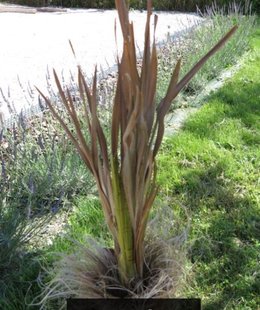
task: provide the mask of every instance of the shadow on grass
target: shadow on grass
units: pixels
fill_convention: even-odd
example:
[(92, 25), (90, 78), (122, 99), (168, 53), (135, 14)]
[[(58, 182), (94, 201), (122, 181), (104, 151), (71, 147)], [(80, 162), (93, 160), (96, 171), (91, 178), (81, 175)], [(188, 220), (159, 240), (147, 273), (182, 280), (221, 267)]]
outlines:
[(260, 143), (259, 131), (260, 129), (260, 82), (256, 83), (252, 80), (240, 77), (237, 83), (230, 83), (226, 85), (215, 94), (212, 95), (207, 101), (211, 109), (209, 114), (207, 109), (200, 111), (199, 117), (196, 115), (189, 120), (184, 126), (184, 131), (188, 131), (199, 136), (203, 136), (207, 138), (212, 138), (212, 132), (210, 129), (214, 127), (214, 125), (221, 123), (224, 118), (227, 119), (239, 120), (244, 127), (253, 130), (256, 137), (244, 137), (246, 143), (251, 144), (255, 142)]
[[(218, 299), (204, 304), (204, 309), (224, 309), (228, 300), (239, 300), (241, 297), (249, 299), (260, 295), (260, 280), (257, 276), (257, 263), (259, 254), (256, 248), (257, 239), (260, 242), (260, 214), (255, 199), (235, 193), (231, 183), (228, 187), (224, 180), (218, 179), (226, 167), (219, 165), (209, 169), (203, 173), (191, 172), (185, 175), (186, 185), (188, 189), (185, 204), (188, 208), (193, 210), (195, 218), (200, 219), (205, 224), (194, 234), (198, 237), (192, 247), (190, 253), (190, 260), (198, 264), (200, 269), (196, 276), (196, 282), (208, 287), (217, 287), (218, 293)], [(196, 177), (198, 184), (193, 184)], [(189, 180), (193, 180), (190, 187)]]
[(240, 77), (239, 82), (235, 84), (228, 84), (219, 91), (218, 90), (217, 94), (212, 96), (212, 99), (216, 98), (221, 99), (226, 103), (230, 105), (231, 109), (225, 113), (227, 117), (238, 118), (242, 121), (245, 126), (250, 128), (255, 127), (259, 127), (260, 107), (259, 103), (260, 101), (260, 84), (258, 81), (257, 83), (250, 79), (246, 78)]

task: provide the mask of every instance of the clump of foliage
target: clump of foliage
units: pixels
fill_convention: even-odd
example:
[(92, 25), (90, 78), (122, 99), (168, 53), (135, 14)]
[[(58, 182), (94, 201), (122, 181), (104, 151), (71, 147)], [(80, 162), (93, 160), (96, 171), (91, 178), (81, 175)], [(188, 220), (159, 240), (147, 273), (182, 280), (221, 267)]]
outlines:
[(256, 16), (250, 14), (250, 6), (243, 6), (233, 3), (226, 12), (224, 8), (215, 5), (208, 7), (205, 13), (201, 13), (205, 21), (201, 24), (191, 30), (181, 38), (169, 37), (159, 54), (159, 83), (160, 87), (157, 93), (157, 100), (160, 100), (167, 88), (168, 83), (170, 79), (170, 68), (176, 64), (176, 60), (180, 55), (182, 59), (182, 66), (181, 75), (184, 75), (203, 55), (212, 45), (216, 43), (219, 37), (225, 34), (226, 30), (233, 26), (234, 22), (238, 24), (239, 28), (223, 49), (222, 49), (207, 62), (200, 71), (184, 89), (182, 93), (183, 99), (187, 96), (199, 94), (209, 81), (217, 78), (223, 69), (227, 68), (235, 63), (242, 54), (249, 49), (249, 36), (255, 24)]
[(73, 152), (70, 144), (52, 120), (52, 125), (47, 126), (50, 118), (44, 115), (32, 117), (29, 122), (20, 117), (20, 121), (11, 128), (2, 129), (0, 133), (0, 255), (0, 309), (7, 309), (27, 309), (26, 300), (30, 300), (40, 292), (36, 281), (41, 267), (39, 261), (41, 250), (35, 246), (40, 238), (45, 245), (49, 237), (46, 228), (55, 215), (61, 211), (68, 210), (74, 195), (80, 191), (83, 194), (92, 191), (93, 184), (89, 174), (85, 170), (78, 155)]
[(29, 122), (22, 120), (15, 126), (1, 131), (0, 142), (1, 148), (0, 153), (1, 167), (0, 188), (3, 195), (8, 198), (10, 204), (17, 202), (20, 204), (20, 212), (29, 218), (42, 212), (58, 211), (64, 203), (66, 199), (74, 195), (80, 190), (90, 191), (92, 184), (90, 176), (82, 167), (80, 159), (78, 155), (71, 152), (71, 146), (67, 139), (63, 135), (59, 133), (59, 128), (52, 122), (49, 117), (37, 116), (32, 118)]
[(39, 261), (35, 258), (40, 252), (29, 250), (29, 245), (32, 238), (37, 236), (47, 224), (51, 218), (51, 214), (45, 217), (36, 219), (37, 221), (28, 220), (20, 211), (21, 205), (17, 199), (17, 201), (11, 200), (2, 192), (0, 192), (0, 276), (0, 308), (8, 310), (17, 307), (20, 309), (26, 309), (25, 302), (25, 297), (29, 289), (31, 289), (29, 295), (39, 291), (35, 284), (40, 268)]
[[(38, 90), (54, 116), (59, 122), (76, 148), (86, 166), (95, 178), (100, 199), (106, 222), (114, 242), (114, 249), (103, 248), (98, 246), (93, 249), (83, 249), (85, 259), (81, 264), (75, 256), (65, 258), (60, 262), (63, 272), (56, 277), (52, 283), (56, 289), (65, 281), (68, 291), (60, 293), (84, 297), (111, 296), (115, 287), (125, 295), (157, 296), (155, 294), (168, 295), (175, 286), (171, 279), (170, 268), (161, 255), (166, 253), (171, 256), (164, 248), (162, 253), (156, 242), (152, 245), (145, 242), (145, 234), (149, 214), (158, 190), (156, 183), (156, 158), (164, 133), (164, 118), (170, 107), (172, 101), (203, 65), (219, 48), (223, 46), (236, 30), (237, 26), (233, 27), (193, 68), (180, 79), (181, 59), (175, 66), (166, 94), (157, 107), (155, 99), (157, 79), (157, 54), (154, 38), (151, 45), (150, 34), (150, 22), (152, 11), (152, 2), (147, 0), (147, 20), (145, 32), (145, 43), (142, 64), (138, 71), (133, 26), (129, 21), (127, 2), (115, 0), (124, 40), (124, 47), (121, 61), (118, 57), (118, 74), (116, 94), (114, 100), (110, 133), (110, 143), (106, 138), (100, 122), (97, 95), (97, 72), (95, 71), (91, 88), (87, 83), (79, 65), (78, 70), (78, 90), (84, 109), (84, 123), (79, 117), (73, 102), (73, 96), (68, 88), (63, 89), (55, 70), (54, 75), (61, 101), (65, 108), (74, 127), (73, 131), (62, 115), (57, 110), (53, 102)], [(78, 270), (86, 270), (84, 278), (78, 286)], [(93, 286), (94, 277), (99, 282), (98, 288)], [(85, 136), (84, 126), (89, 130), (89, 136)], [(154, 16), (154, 28), (156, 28), (157, 16)], [(158, 268), (161, 261), (162, 268)], [(157, 261), (156, 256), (161, 258)]]

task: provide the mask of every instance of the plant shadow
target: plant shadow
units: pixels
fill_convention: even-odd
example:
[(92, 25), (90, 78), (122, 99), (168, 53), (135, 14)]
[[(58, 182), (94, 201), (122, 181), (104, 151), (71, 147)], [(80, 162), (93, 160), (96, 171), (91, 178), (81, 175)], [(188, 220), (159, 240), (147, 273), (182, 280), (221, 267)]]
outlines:
[[(245, 196), (241, 193), (234, 192), (234, 189), (232, 185), (227, 186), (225, 179), (221, 177), (225, 168), (223, 165), (219, 164), (202, 173), (194, 172), (190, 172), (185, 175), (185, 179), (189, 188), (185, 201), (186, 206), (195, 213), (198, 209), (200, 213), (208, 217), (208, 222), (205, 228), (201, 231), (195, 233), (198, 237), (191, 247), (189, 255), (192, 262), (200, 265), (203, 264), (211, 267), (203, 269), (196, 277), (196, 282), (212, 287), (222, 287), (221, 294), (218, 294), (218, 299), (204, 305), (204, 309), (223, 309), (229, 299), (238, 300), (242, 297), (256, 296), (260, 294), (259, 275), (257, 278), (257, 265), (253, 262), (257, 260), (258, 254), (254, 244), (260, 241), (260, 216), (256, 199)], [(208, 209), (205, 213), (200, 210), (204, 208)], [(193, 183), (195, 178), (197, 179), (197, 184)], [(189, 184), (189, 180), (192, 180), (192, 184)]]

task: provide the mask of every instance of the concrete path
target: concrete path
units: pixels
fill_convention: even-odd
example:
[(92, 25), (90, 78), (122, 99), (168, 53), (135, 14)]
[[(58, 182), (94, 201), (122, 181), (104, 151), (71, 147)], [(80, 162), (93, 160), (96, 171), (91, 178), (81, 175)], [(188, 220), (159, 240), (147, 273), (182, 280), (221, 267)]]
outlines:
[[(63, 74), (65, 81), (69, 81), (70, 73), (76, 74), (76, 64), (80, 63), (86, 74), (90, 77), (95, 65), (101, 66), (104, 70), (115, 64), (116, 48), (114, 30), (114, 25), (117, 14), (115, 10), (102, 11), (98, 10), (77, 10), (69, 9), (65, 12), (37, 12), (33, 14), (6, 12), (0, 13), (0, 114), (6, 120), (10, 115), (10, 107), (8, 108), (7, 100), (10, 104), (11, 108), (19, 113), (22, 109), (26, 109), (30, 106), (38, 103), (38, 95), (33, 88), (34, 84), (46, 93), (47, 88), (46, 77), (48, 67), (51, 74), (53, 67), (59, 74)], [(165, 40), (168, 34), (173, 35), (199, 22), (200, 18), (195, 15), (177, 13), (157, 12), (159, 19), (156, 35), (157, 43)], [(143, 43), (143, 36), (146, 17), (146, 12), (131, 11), (130, 19), (134, 21), (137, 45), (142, 49)], [(71, 40), (77, 55), (77, 60), (73, 57), (68, 40)], [(122, 42), (118, 21), (118, 46), (120, 51)], [(32, 96), (28, 94), (28, 88), (33, 89)]]

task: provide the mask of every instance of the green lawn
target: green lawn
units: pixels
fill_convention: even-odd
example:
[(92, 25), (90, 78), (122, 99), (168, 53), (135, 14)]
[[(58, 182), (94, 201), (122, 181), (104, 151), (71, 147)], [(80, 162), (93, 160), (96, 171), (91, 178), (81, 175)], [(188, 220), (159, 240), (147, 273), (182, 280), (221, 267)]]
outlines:
[(200, 297), (203, 301), (203, 309), (260, 309), (260, 280), (259, 267), (260, 233), (260, 186), (259, 182), (260, 160), (260, 31), (259, 27), (251, 39), (253, 49), (241, 70), (216, 93), (211, 96), (203, 107), (185, 123), (183, 130), (178, 134), (166, 140), (162, 149), (159, 160), (159, 181), (161, 185), (162, 193), (173, 198), (176, 204), (180, 203), (185, 206), (192, 217), (190, 240), (189, 259), (193, 264), (187, 287), (184, 293), (185, 297)]

